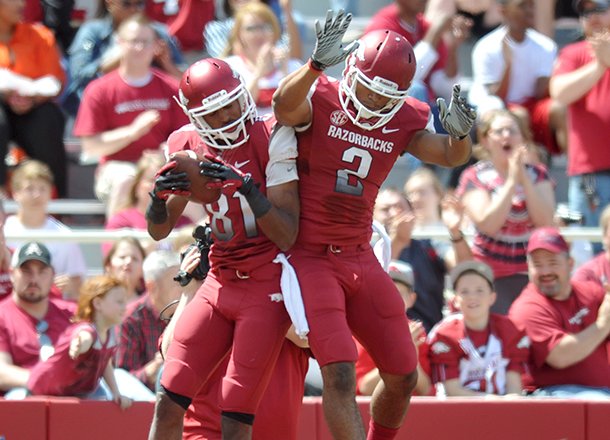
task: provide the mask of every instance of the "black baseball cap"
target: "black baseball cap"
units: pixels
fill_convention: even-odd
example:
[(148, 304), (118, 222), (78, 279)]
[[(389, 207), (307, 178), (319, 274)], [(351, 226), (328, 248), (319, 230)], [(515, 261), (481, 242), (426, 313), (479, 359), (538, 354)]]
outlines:
[(48, 266), (51, 266), (51, 255), (49, 250), (44, 244), (37, 242), (29, 242), (20, 247), (13, 255), (11, 262), (11, 266), (14, 268), (22, 266), (25, 262), (33, 260), (39, 261)]
[(595, 12), (605, 12), (610, 6), (608, 0), (574, 0), (573, 3), (574, 8), (579, 15), (584, 15)]

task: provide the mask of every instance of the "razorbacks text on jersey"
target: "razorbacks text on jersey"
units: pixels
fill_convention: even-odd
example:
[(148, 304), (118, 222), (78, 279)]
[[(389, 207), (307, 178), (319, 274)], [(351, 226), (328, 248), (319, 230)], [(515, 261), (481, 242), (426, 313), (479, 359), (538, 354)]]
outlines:
[[(193, 150), (200, 156), (207, 152), (221, 156), (224, 161), (251, 175), (262, 193), (266, 194), (267, 188), (289, 182), (298, 179), (296, 167), (296, 140), (293, 129), (276, 124), (275, 119), (269, 117), (257, 119), (248, 127), (249, 139), (245, 144), (233, 149), (220, 152), (208, 147), (191, 124), (186, 125), (169, 136), (167, 155), (182, 150)], [(245, 197), (232, 187), (223, 188), (219, 201), (204, 205), (213, 233), (214, 243), (211, 249), (210, 260), (212, 268), (233, 268), (246, 272), (274, 259), (279, 251), (276, 245), (267, 238), (257, 227), (255, 218)]]
[(370, 241), (373, 209), (378, 192), (396, 160), (405, 150), (416, 132), (428, 127), (430, 111), (428, 105), (409, 97), (395, 116), (383, 127), (372, 130), (363, 129), (352, 123), (341, 106), (338, 93), (338, 82), (322, 75), (313, 87), (309, 98), (314, 109), (312, 121), (306, 128), (296, 130), (300, 152), (297, 160), (300, 184), (301, 218), (298, 241), (341, 245), (362, 244)]

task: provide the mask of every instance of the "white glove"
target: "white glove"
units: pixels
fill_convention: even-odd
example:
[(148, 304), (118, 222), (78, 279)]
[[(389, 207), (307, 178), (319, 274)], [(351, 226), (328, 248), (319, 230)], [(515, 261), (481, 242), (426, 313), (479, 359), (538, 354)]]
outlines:
[(441, 124), (450, 136), (457, 139), (462, 139), (469, 134), (477, 116), (475, 109), (467, 103), (465, 99), (459, 95), (461, 88), (459, 84), (453, 85), (453, 94), (448, 108), (445, 101), (442, 97), (437, 99), (437, 104), (439, 108), (439, 113)]
[(357, 48), (359, 43), (355, 41), (342, 48), (342, 40), (352, 19), (351, 13), (345, 14), (341, 8), (333, 18), (333, 10), (328, 10), (323, 29), (317, 19), (315, 23), (316, 37), (316, 43), (311, 58), (312, 66), (321, 71), (327, 68), (343, 61)]

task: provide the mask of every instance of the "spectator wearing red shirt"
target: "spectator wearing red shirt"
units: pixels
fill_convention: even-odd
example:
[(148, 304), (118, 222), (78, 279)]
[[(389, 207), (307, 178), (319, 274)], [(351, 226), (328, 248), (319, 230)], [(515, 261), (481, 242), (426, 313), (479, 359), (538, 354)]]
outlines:
[(30, 369), (40, 360), (48, 359), (54, 352), (54, 346), (62, 333), (71, 323), (70, 319), (74, 312), (74, 305), (57, 299), (50, 299), (49, 295), (54, 275), (50, 252), (42, 243), (30, 242), (25, 244), (14, 253), (11, 263), (11, 279), (13, 283), (13, 291), (10, 297), (0, 303), (0, 393), (13, 389), (20, 389), (25, 391)]
[(568, 158), (567, 173), (569, 177), (569, 190), (568, 195), (569, 209), (583, 213), (585, 226), (597, 226), (601, 212), (610, 202), (610, 156), (607, 152), (607, 139), (610, 133), (610, 66), (610, 6), (607, 0), (583, 0), (574, 2), (578, 11), (585, 39), (567, 46), (560, 52), (550, 83), (550, 93), (553, 98), (568, 107)]
[(525, 330), (531, 342), (530, 370), (537, 395), (561, 397), (599, 398), (610, 399), (610, 364), (608, 360), (610, 325), (610, 292), (606, 292), (598, 283), (585, 283), (569, 280), (573, 262), (569, 255), (569, 247), (556, 228), (538, 228), (530, 238), (527, 251), (530, 283), (513, 304), (508, 315), (520, 328)]
[(603, 286), (610, 282), (610, 232), (609, 228), (610, 224), (610, 204), (601, 213), (599, 225), (602, 231), (602, 243), (604, 250), (593, 258), (580, 266), (574, 273), (572, 277), (572, 281), (593, 281), (598, 283)]
[(106, 202), (108, 216), (115, 213), (118, 207), (124, 205), (128, 190), (135, 173), (135, 164), (145, 150), (158, 150), (172, 132), (188, 122), (186, 117), (171, 97), (178, 92), (178, 84), (175, 79), (162, 72), (151, 67), (155, 52), (155, 32), (146, 18), (136, 14), (123, 21), (117, 31), (122, 55), (118, 69), (90, 83), (85, 90), (75, 123), (74, 134), (82, 139), (83, 152), (100, 158), (100, 164), (96, 176), (96, 194), (99, 199)]
[(520, 395), (523, 390), (521, 376), (527, 369), (527, 361), (529, 353), (529, 341), (524, 332), (519, 330), (507, 317), (491, 313), (490, 309), (496, 297), (493, 287), (493, 273), (491, 268), (483, 262), (467, 261), (455, 266), (450, 275), (455, 294), (455, 302), (461, 313), (451, 314), (434, 327), (429, 336), (430, 352), (430, 361), (438, 395), (455, 396)]
[(176, 253), (168, 251), (152, 251), (143, 262), (143, 272), (146, 290), (144, 295), (129, 305), (126, 315), (121, 324), (116, 366), (127, 370), (150, 388), (154, 390), (159, 372), (163, 362), (158, 349), (158, 340), (166, 326), (165, 322), (160, 319), (160, 312), (169, 304), (180, 297), (181, 286), (172, 279), (179, 269), (179, 259)]

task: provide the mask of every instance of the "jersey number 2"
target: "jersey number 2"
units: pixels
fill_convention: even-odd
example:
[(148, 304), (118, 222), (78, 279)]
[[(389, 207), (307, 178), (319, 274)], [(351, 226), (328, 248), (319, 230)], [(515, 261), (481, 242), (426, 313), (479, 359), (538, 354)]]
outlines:
[(366, 178), (370, 171), (372, 160), (372, 155), (368, 151), (352, 146), (343, 152), (342, 161), (350, 164), (354, 164), (358, 158), (360, 163), (355, 171), (350, 169), (341, 169), (337, 170), (337, 175), (335, 189), (336, 192), (348, 194), (356, 196), (361, 196), (364, 188), (361, 180)]

